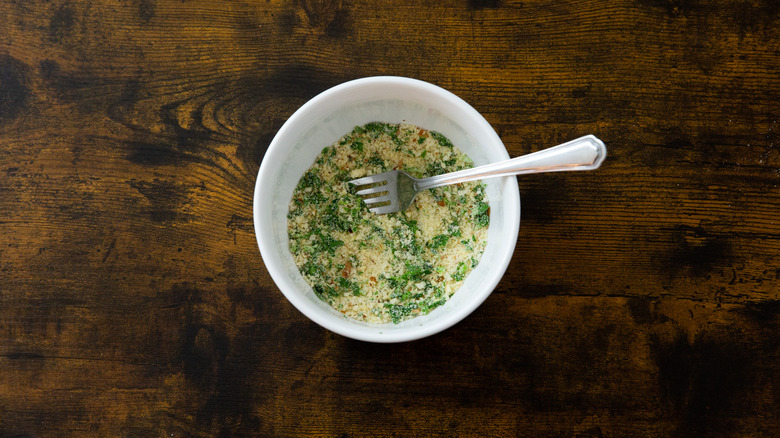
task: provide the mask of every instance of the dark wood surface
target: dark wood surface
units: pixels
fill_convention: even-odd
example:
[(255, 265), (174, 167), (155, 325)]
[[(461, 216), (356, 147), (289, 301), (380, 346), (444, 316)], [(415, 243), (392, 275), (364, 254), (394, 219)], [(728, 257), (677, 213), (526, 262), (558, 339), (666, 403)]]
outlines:
[[(780, 437), (780, 5), (775, 0), (653, 0), (372, 2), (356, 0), (126, 1), (8, 0), (0, 2), (0, 437), (119, 436), (373, 436)], [(379, 74), (410, 76), (443, 86), (470, 102), (494, 127), (514, 156), (591, 133), (609, 145), (609, 159), (598, 172), (528, 176), (518, 179), (523, 211), (517, 249), (506, 276), (490, 298), (466, 320), (437, 336), (400, 345), (374, 345), (342, 338), (310, 322), (284, 299), (263, 266), (252, 229), (252, 194), (258, 167), (274, 133), (299, 106), (324, 89), (350, 79)]]

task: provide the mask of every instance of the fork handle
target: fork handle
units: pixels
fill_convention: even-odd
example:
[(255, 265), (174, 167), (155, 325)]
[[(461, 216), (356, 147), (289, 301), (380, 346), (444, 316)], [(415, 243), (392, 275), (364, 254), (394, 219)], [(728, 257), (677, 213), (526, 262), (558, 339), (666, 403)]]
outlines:
[(508, 160), (436, 176), (416, 180), (416, 190), (421, 190), (480, 179), (512, 175), (562, 171), (574, 171), (593, 170), (599, 167), (606, 157), (606, 148), (603, 142), (591, 134), (577, 139), (552, 147)]

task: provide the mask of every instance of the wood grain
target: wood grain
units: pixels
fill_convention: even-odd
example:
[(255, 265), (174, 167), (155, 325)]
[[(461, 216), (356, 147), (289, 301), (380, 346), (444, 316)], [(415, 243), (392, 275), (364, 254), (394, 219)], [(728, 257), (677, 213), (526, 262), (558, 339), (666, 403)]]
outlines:
[[(780, 169), (780, 7), (768, 0), (643, 0), (378, 2), (363, 0), (173, 1), (35, 0), (0, 2), (0, 437), (39, 436), (671, 436), (780, 436)], [(517, 247), (507, 274), (491, 297), (461, 324), (429, 339), (398, 345), (367, 345), (327, 332), (304, 317), (283, 298), (263, 266), (253, 232), (252, 197), (257, 170), (274, 133), (299, 106), (324, 89), (352, 78), (386, 74), (414, 77), (443, 86), (469, 101), (494, 127), (514, 156), (592, 132), (608, 144), (609, 159), (597, 173), (533, 175), (520, 178), (522, 221)]]

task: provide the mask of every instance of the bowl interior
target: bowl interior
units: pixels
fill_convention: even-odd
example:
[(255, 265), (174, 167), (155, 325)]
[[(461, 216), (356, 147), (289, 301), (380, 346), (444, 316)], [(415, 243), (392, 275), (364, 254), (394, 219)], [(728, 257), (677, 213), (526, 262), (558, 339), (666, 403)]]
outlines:
[(479, 113), (458, 97), (436, 86), (414, 79), (391, 77), (374, 77), (347, 82), (321, 93), (294, 113), (279, 131), (271, 143), (261, 165), (255, 190), (254, 207), (255, 228), (262, 258), (276, 284), (292, 304), (313, 321), (334, 332), (356, 339), (375, 342), (397, 342), (418, 339), (440, 331), (456, 323), (473, 311), (492, 291), (505, 271), (514, 250), (520, 218), (519, 195), (515, 177), (485, 179), (491, 212), (487, 247), (479, 265), (471, 273), (462, 286), (446, 304), (425, 315), (397, 324), (369, 324), (346, 318), (317, 297), (298, 271), (289, 251), (286, 214), (293, 191), (303, 173), (310, 167), (321, 150), (352, 130), (356, 126), (375, 121), (412, 124), (444, 134), (459, 148), (473, 159), (476, 166), (508, 159), (507, 151), (496, 133)]

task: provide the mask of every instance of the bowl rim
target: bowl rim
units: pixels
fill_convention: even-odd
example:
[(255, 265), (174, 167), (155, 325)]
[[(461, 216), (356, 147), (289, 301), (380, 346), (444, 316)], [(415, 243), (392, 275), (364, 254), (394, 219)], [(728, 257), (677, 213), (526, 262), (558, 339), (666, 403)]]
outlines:
[(268, 226), (264, 226), (260, 207), (264, 205), (261, 199), (261, 192), (264, 176), (278, 159), (277, 155), (285, 153), (279, 145), (312, 108), (316, 108), (336, 95), (356, 87), (369, 86), (389, 86), (416, 87), (432, 93), (452, 104), (492, 136), (490, 140), (501, 145), (508, 158), (505, 146), (493, 128), (481, 114), (463, 99), (442, 87), (417, 79), (398, 76), (369, 76), (344, 82), (323, 91), (304, 103), (284, 122), (271, 141), (261, 162), (255, 185), (253, 201), (253, 223), (262, 261), (277, 287), (293, 306), (311, 320), (326, 329), (346, 337), (358, 340), (377, 343), (392, 343), (412, 341), (433, 335), (457, 324), (480, 306), (494, 290), (506, 272), (515, 249), (520, 223), (520, 203), (519, 190), (514, 176), (496, 178), (502, 185), (505, 199), (501, 200), (503, 208), (508, 210), (507, 234), (501, 235), (512, 241), (499, 256), (501, 263), (489, 281), (484, 282), (480, 288), (483, 292), (444, 318), (439, 318), (436, 323), (415, 325), (406, 330), (361, 330), (356, 326), (345, 326), (329, 315), (324, 314), (311, 307), (303, 296), (288, 292), (288, 288), (298, 290), (281, 272), (285, 271), (281, 261), (265, 256), (272, 253), (273, 234)]

